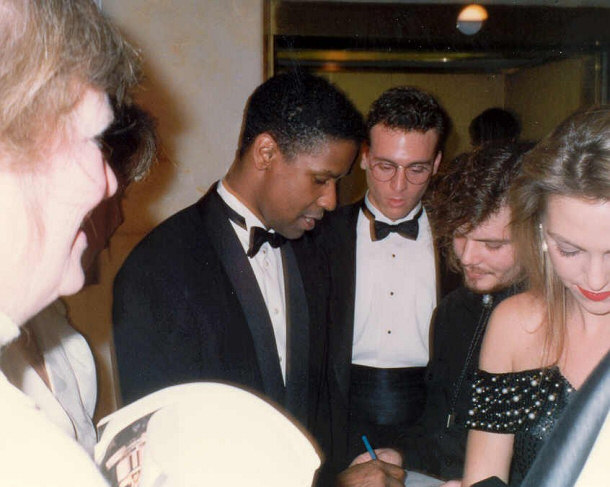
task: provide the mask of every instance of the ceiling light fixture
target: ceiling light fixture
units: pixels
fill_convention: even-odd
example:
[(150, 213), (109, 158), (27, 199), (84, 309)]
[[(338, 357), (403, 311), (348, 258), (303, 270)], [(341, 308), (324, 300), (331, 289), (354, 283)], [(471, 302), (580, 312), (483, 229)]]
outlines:
[(466, 35), (473, 35), (480, 31), (483, 24), (488, 18), (488, 14), (485, 8), (476, 4), (471, 4), (462, 9), (459, 14), (457, 20), (457, 24), (456, 26), (459, 31)]

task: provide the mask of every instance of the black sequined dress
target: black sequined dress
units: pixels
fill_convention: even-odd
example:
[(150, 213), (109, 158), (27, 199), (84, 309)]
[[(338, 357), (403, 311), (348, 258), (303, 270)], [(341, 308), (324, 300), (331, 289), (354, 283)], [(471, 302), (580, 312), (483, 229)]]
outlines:
[(557, 366), (547, 368), (500, 374), (477, 371), (473, 385), (472, 408), (469, 412), (468, 428), (498, 433), (514, 434), (515, 438), (509, 485), (515, 486), (520, 484), (535, 458), (572, 396), (574, 389), (561, 373)]

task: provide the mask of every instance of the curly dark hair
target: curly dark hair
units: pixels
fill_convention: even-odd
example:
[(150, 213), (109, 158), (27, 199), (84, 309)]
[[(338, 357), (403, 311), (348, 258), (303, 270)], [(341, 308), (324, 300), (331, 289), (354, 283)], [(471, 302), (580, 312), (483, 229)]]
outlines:
[(522, 156), (533, 147), (532, 143), (514, 143), (503, 145), (487, 145), (473, 152), (460, 155), (447, 166), (441, 169), (432, 182), (427, 200), (427, 211), (440, 249), (446, 256), (450, 266), (459, 272), (459, 265), (452, 246), (453, 238), (457, 231), (468, 233), (495, 213), (507, 202), (510, 186), (520, 173)]
[(366, 135), (362, 116), (349, 100), (344, 93), (323, 78), (299, 71), (277, 74), (258, 87), (252, 94), (246, 107), (242, 132), (239, 148), (239, 158), (243, 156), (260, 133), (268, 133), (274, 138), (283, 154), (289, 159), (300, 153), (310, 153), (322, 142), (328, 140), (352, 140), (358, 145), (364, 140)]
[(386, 90), (372, 105), (367, 120), (367, 127), (368, 133), (376, 125), (381, 124), (391, 129), (396, 129), (404, 131), (413, 131), (426, 132), (432, 129), (436, 130), (439, 136), (437, 147), (437, 152), (443, 150), (450, 127), (450, 120), (446, 112), (432, 96), (414, 87), (399, 86)]

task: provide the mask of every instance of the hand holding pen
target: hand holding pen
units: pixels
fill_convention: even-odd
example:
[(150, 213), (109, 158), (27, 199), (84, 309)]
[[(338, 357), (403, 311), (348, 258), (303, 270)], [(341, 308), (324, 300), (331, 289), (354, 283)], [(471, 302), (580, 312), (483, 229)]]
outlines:
[(337, 487), (404, 487), (405, 471), (401, 468), (402, 460), (400, 454), (396, 451), (391, 449), (385, 448), (373, 450), (367, 438), (363, 436), (363, 443), (368, 451), (356, 457), (348, 469), (342, 472), (337, 479)]

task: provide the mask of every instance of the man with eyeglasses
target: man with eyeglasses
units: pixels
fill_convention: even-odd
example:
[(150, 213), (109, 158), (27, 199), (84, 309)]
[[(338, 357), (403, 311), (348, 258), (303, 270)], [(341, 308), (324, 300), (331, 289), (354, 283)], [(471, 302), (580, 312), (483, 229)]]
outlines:
[(331, 287), (329, 377), (333, 407), (334, 467), (341, 470), (356, 454), (363, 452), (361, 436), (366, 434), (373, 446), (393, 446), (397, 433), (418, 419), (424, 404), (424, 370), (429, 358), (429, 326), (437, 298), (435, 254), (429, 222), (421, 201), (431, 179), (439, 167), (449, 123), (446, 113), (431, 96), (415, 88), (397, 87), (384, 92), (373, 104), (367, 120), (368, 142), (363, 150), (361, 166), (366, 172), (368, 190), (363, 200), (344, 207), (329, 215), (318, 237), (328, 254), (331, 270)]

